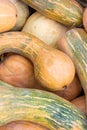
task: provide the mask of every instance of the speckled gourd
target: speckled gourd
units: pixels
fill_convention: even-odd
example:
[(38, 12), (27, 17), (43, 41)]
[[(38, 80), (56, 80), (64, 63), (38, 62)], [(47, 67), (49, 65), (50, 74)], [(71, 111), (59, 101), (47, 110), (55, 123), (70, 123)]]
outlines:
[(82, 112), (69, 102), (68, 101), (61, 98), (56, 95), (45, 91), (34, 89), (17, 88), (0, 81), (0, 126), (4, 125), (12, 121), (17, 120), (31, 121), (31, 122), (39, 124), (48, 128), (51, 130), (87, 130), (87, 124), (85, 115)]
[(71, 59), (63, 52), (48, 46), (49, 45), (46, 45), (41, 41), (37, 38), (30, 34), (21, 32), (8, 32), (0, 35), (0, 55), (6, 52), (14, 52), (18, 54), (22, 55), (26, 57), (32, 61), (34, 65), (34, 71), (36, 79), (45, 87), (54, 91), (55, 90), (63, 90), (67, 84), (71, 83), (74, 77), (75, 73), (75, 68), (73, 63)]
[(22, 0), (25, 2), (30, 6), (35, 9), (42, 14), (56, 21), (65, 25), (66, 26), (70, 27), (73, 26), (71, 27), (76, 26), (80, 26), (82, 24), (82, 20), (83, 8), (77, 1), (73, 0)]
[(87, 112), (87, 34), (84, 29), (80, 28), (76, 28), (72, 29), (66, 32), (66, 35), (62, 38), (58, 44), (58, 45), (60, 49), (61, 50), (65, 52), (66, 54), (70, 56), (72, 60), (75, 65), (77, 74), (78, 74), (80, 80), (85, 93), (86, 99), (86, 114)]

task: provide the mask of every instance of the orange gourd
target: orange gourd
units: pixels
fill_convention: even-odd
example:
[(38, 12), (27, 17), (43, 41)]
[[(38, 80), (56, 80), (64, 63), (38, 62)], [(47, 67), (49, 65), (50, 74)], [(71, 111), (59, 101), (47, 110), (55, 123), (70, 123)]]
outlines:
[(17, 21), (17, 11), (15, 6), (8, 0), (0, 0), (0, 33), (7, 31), (8, 31), (14, 27)]
[(15, 122), (11, 122), (8, 124), (0, 127), (0, 130), (48, 130), (48, 129), (44, 127), (37, 124), (31, 123), (32, 122), (22, 121), (13, 121)]
[(87, 114), (86, 111), (86, 105), (85, 100), (85, 96), (84, 95), (82, 96), (78, 96), (80, 97), (76, 98), (70, 102), (72, 103), (78, 108), (86, 114)]
[(31, 62), (29, 60), (22, 56), (16, 54), (12, 54), (8, 56), (6, 56), (6, 58), (1, 62), (0, 67), (0, 80), (1, 80), (17, 87), (27, 87), (25, 88), (29, 87), (27, 88), (32, 87), (33, 89), (35, 81), (33, 66)]
[(71, 59), (63, 52), (53, 48), (46, 45), (41, 41), (37, 38), (30, 34), (21, 32), (7, 32), (9, 33), (5, 33), (1, 35), (0, 36), (0, 54), (2, 54), (8, 52), (16, 52), (16, 53), (24, 56), (28, 58), (33, 62), (35, 75), (36, 79), (45, 87), (49, 89), (54, 91), (56, 90), (60, 90), (64, 89), (64, 86), (70, 84), (72, 81), (74, 77), (75, 73), (75, 68), (73, 63)]

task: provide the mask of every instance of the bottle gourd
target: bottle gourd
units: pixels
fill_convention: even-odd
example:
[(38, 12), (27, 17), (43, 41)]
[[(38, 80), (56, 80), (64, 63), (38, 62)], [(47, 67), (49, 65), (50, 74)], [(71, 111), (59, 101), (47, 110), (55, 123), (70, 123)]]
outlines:
[(28, 58), (33, 62), (34, 66), (34, 70), (36, 79), (42, 84), (42, 86), (49, 88), (47, 89), (56, 90), (62, 90), (66, 87), (63, 87), (71, 83), (74, 77), (75, 73), (75, 68), (73, 63), (71, 59), (63, 52), (48, 46), (37, 38), (30, 34), (21, 32), (8, 32), (0, 35), (0, 54), (2, 54), (6, 52), (16, 52), (16, 53), (24, 56)]

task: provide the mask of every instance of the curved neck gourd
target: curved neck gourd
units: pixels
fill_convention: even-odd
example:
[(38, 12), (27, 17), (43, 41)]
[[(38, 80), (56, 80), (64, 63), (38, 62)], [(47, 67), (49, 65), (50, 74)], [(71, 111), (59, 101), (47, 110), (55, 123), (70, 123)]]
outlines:
[(87, 124), (85, 115), (79, 110), (69, 102), (60, 97), (56, 95), (45, 91), (33, 89), (31, 89), (17, 88), (0, 81), (0, 126), (8, 123), (15, 120), (20, 120), (31, 121), (31, 122), (39, 124), (48, 128), (51, 130), (78, 130), (87, 130)]
[[(44, 43), (32, 35), (27, 33), (19, 32), (9, 32), (1, 34), (0, 35), (0, 55), (7, 52), (14, 52), (18, 54), (22, 55), (26, 57), (32, 61), (34, 65), (34, 68), (35, 76), (37, 79), (41, 84), (49, 89), (54, 90), (60, 90), (64, 89), (64, 85), (65, 86), (70, 83), (71, 83), (73, 79), (75, 74), (75, 70), (74, 65), (70, 58), (64, 53), (63, 52), (48, 46)], [(65, 75), (64, 73), (65, 71)]]

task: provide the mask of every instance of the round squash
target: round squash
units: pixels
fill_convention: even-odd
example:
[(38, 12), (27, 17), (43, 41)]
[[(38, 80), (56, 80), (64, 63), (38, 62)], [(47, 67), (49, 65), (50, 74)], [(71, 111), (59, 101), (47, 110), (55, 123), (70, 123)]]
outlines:
[(32, 34), (37, 37), (41, 40), (48, 45), (53, 47), (57, 47), (57, 43), (58, 39), (60, 39), (65, 33), (68, 29), (68, 28), (63, 25), (62, 25), (59, 23), (44, 16), (37, 12), (34, 13), (29, 17), (24, 26), (22, 30), (23, 32), (27, 32)]
[(29, 16), (29, 9), (27, 5), (23, 2), (19, 0), (10, 0), (15, 6), (17, 10), (17, 20), (16, 25), (11, 29), (14, 30), (21, 30), (23, 27), (26, 21)]
[(1, 0), (0, 3), (0, 33), (3, 32), (8, 31), (14, 27), (17, 21), (17, 11), (15, 6), (8, 0)]
[(48, 129), (44, 127), (37, 124), (31, 123), (32, 122), (22, 121), (13, 121), (15, 122), (11, 122), (6, 125), (0, 127), (0, 130), (48, 130)]
[(14, 54), (7, 56), (3, 62), (1, 62), (0, 67), (0, 80), (1, 80), (10, 84), (14, 85), (16, 87), (34, 87), (35, 80), (34, 75), (33, 66), (31, 62), (27, 59), (22, 56)]

